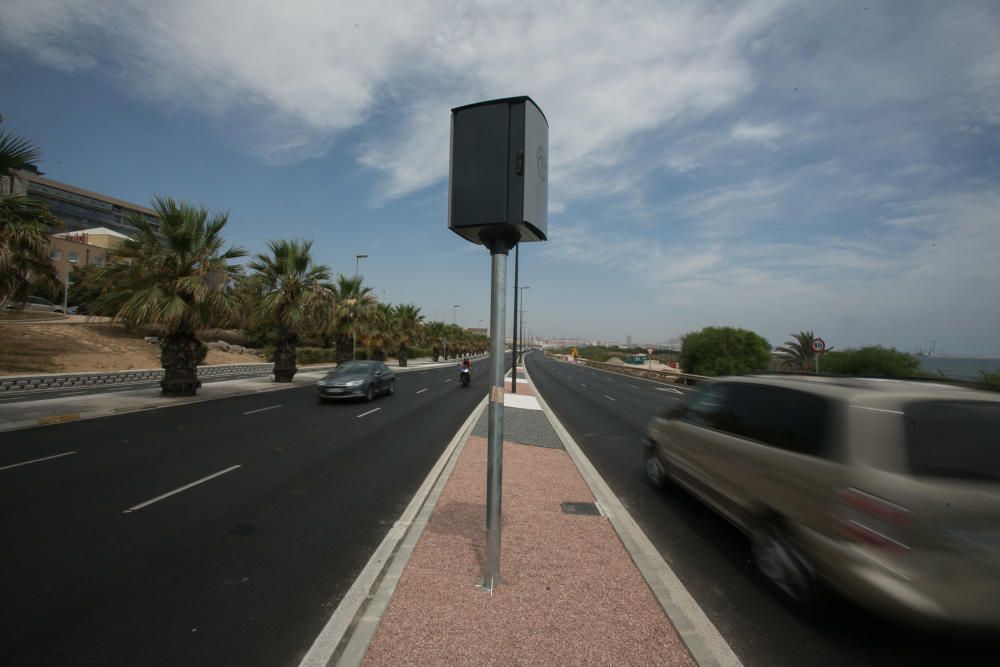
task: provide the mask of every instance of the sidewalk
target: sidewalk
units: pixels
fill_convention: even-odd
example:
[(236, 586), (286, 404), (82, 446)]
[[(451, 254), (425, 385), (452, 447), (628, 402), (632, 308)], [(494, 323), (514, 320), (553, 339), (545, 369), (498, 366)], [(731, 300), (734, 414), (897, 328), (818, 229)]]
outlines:
[[(178, 397), (170, 398), (162, 396), (158, 384), (147, 384), (130, 389), (84, 393), (77, 395), (46, 398), (45, 389), (33, 392), (29, 401), (0, 402), (0, 432), (79, 420), (96, 418), (140, 410), (156, 409), (253, 393), (276, 391), (316, 383), (335, 363), (300, 367), (292, 383), (275, 383), (270, 374), (263, 374), (258, 377), (205, 382), (195, 397)], [(456, 359), (434, 363), (430, 358), (409, 359), (407, 368), (399, 368), (397, 364), (388, 364), (396, 373), (405, 373), (413, 370), (457, 365)]]
[[(478, 417), (460, 436), (447, 464), (412, 525), (403, 513), (408, 532), (391, 558), (386, 558), (376, 585), (360, 604), (349, 626), (340, 607), (327, 627), (339, 624), (347, 631), (340, 638), (321, 635), (301, 665), (327, 664), (350, 665), (660, 665), (739, 664), (735, 657), (710, 645), (714, 627), (705, 633), (706, 619), (685, 614), (674, 598), (684, 597), (650, 579), (636, 564), (654, 559), (609, 520), (606, 504), (627, 515), (617, 500), (595, 503), (594, 485), (599, 485), (564, 447), (577, 447), (540, 401), (519, 369), (517, 393), (513, 395), (508, 377), (505, 396), (502, 544), (501, 573), (507, 583), (488, 593), (475, 586), (485, 559), (486, 400), (480, 405)], [(329, 651), (325, 656), (316, 648), (324, 643)], [(686, 631), (683, 639), (674, 623)]]

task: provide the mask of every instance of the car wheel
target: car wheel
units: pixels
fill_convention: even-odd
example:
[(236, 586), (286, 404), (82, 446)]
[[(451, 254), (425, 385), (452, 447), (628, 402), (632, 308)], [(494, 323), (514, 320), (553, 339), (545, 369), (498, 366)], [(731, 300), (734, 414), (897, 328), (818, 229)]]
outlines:
[(797, 605), (808, 606), (816, 600), (816, 582), (812, 570), (804, 556), (778, 525), (772, 520), (762, 520), (754, 530), (751, 537), (753, 560), (757, 569), (774, 588), (784, 597)]
[(372, 384), (369, 384), (365, 397), (366, 401), (371, 402), (374, 398), (374, 388)]
[(389, 395), (393, 395), (395, 392), (395, 382), (394, 380), (389, 383), (387, 391), (388, 396)]
[(655, 488), (661, 489), (665, 487), (667, 483), (667, 472), (663, 463), (652, 448), (647, 448), (645, 454), (646, 458), (645, 463), (646, 476), (649, 483)]

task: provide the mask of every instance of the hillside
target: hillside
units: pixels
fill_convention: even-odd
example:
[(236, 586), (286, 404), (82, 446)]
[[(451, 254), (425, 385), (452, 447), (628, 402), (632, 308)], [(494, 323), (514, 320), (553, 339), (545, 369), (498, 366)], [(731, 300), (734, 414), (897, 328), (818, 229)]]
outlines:
[[(113, 371), (160, 368), (158, 345), (145, 342), (139, 334), (127, 332), (122, 326), (111, 324), (0, 324), (0, 375), (98, 371)], [(263, 359), (251, 353), (239, 354), (210, 349), (204, 364), (258, 363)]]

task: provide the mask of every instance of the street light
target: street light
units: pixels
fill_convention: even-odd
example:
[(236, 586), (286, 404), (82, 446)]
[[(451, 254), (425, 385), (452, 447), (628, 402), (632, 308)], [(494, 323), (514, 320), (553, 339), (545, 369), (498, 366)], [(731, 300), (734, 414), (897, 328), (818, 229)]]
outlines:
[[(356, 332), (352, 320), (352, 360), (356, 358)], [(360, 260), (368, 258), (368, 254), (356, 254), (356, 264), (355, 281), (357, 281), (359, 274), (359, 266)], [(358, 291), (358, 297), (360, 297), (360, 284), (357, 285)], [(353, 311), (351, 315), (353, 319)]]
[(519, 341), (519, 357), (523, 360), (524, 320), (524, 313), (525, 311), (523, 307), (524, 303), (523, 291), (526, 289), (530, 289), (530, 286), (522, 286), (518, 288), (521, 290), (520, 295), (520, 313), (521, 323)]
[(460, 307), (460, 305), (455, 304), (457, 305), (453, 305), (453, 324), (457, 323), (456, 322), (456, 309)]

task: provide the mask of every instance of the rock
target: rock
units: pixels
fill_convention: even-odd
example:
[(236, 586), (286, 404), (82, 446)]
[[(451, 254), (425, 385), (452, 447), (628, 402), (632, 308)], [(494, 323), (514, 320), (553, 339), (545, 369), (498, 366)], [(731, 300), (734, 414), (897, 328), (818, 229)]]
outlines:
[(148, 336), (143, 338), (143, 341), (147, 343), (154, 344), (158, 344), (159, 342), (159, 338), (154, 336)]

